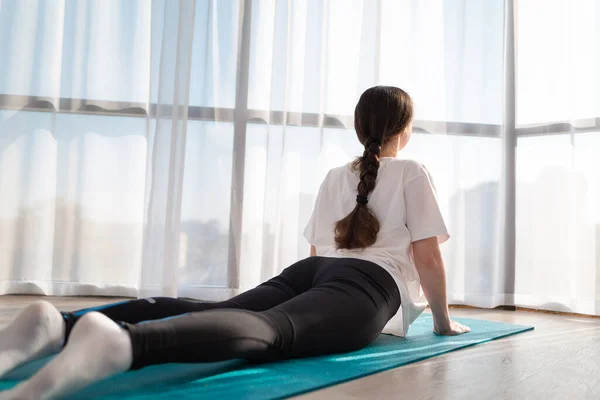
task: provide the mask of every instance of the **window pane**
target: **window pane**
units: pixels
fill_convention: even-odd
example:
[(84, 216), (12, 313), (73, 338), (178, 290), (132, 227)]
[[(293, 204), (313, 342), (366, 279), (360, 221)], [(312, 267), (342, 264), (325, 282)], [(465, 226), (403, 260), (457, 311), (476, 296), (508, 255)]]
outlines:
[(188, 121), (181, 218), (181, 227), (180, 244), (182, 257), (181, 264), (180, 281), (190, 285), (227, 287), (227, 276), (232, 166), (233, 144), (233, 124), (203, 121)]
[(47, 2), (3, 1), (0, 6), (0, 53), (2, 61), (0, 63), (0, 94), (47, 96), (58, 96), (60, 92), (60, 83), (62, 54), (64, 2)]
[(196, 15), (194, 27), (194, 34), (190, 83), (190, 105), (194, 106), (235, 108), (235, 101), (239, 28), (239, 0), (203, 0), (196, 2)]
[(328, 2), (309, 0), (305, 2), (267, 1), (253, 0), (252, 5), (252, 25), (250, 59), (248, 104), (250, 109), (281, 110), (309, 113), (352, 114), (359, 91), (359, 82), (363, 82), (363, 75), (368, 74), (372, 84), (372, 72), (360, 71), (362, 58), (373, 60), (372, 51), (364, 51), (361, 40), (369, 41), (369, 49), (374, 48), (373, 25), (363, 26), (363, 14), (373, 14), (376, 2), (356, 0), (335, 0)]
[(312, 209), (314, 198), (314, 187), (319, 185), (322, 178), (327, 171), (320, 171), (322, 162), (320, 154), (321, 133), (319, 128), (289, 127), (249, 124), (246, 148), (245, 179), (244, 183), (243, 238), (245, 244), (242, 249), (243, 281), (250, 286), (257, 284), (279, 273), (283, 268), (308, 255), (308, 246), (301, 233)]
[(600, 117), (600, 29), (600, 0), (582, 0), (575, 2), (567, 0), (529, 0), (516, 2), (518, 9), (516, 13), (518, 26), (516, 28), (518, 36), (517, 55), (517, 124), (522, 125), (596, 117)]
[(147, 148), (145, 119), (136, 118), (63, 114), (57, 114), (55, 134), (56, 144), (56, 189), (57, 207), (55, 241), (55, 271), (62, 268), (66, 278), (82, 282), (93, 282), (105, 284), (122, 284), (135, 287), (138, 283), (139, 268), (141, 264), (142, 232), (146, 175), (146, 154)]
[(65, 2), (64, 27), (63, 37), (60, 97), (145, 103), (148, 99), (150, 54), (151, 20), (152, 8), (156, 3), (140, 0), (123, 2), (118, 0), (99, 1), (95, 0), (71, 0)]
[(517, 150), (517, 232), (516, 277), (517, 303), (564, 311), (570, 311), (594, 314), (598, 312), (597, 304), (600, 285), (600, 199), (600, 159), (596, 156), (600, 151), (600, 132), (574, 135), (560, 135), (519, 138)]
[(380, 73), (382, 84), (395, 85), (407, 90), (414, 100), (416, 108), (416, 119), (497, 124), (502, 122), (503, 43), (504, 25), (503, 1), (487, 1), (449, 0), (442, 2), (429, 0), (425, 1), (400, 2), (395, 0), (383, 0), (382, 4)]
[(4, 1), (0, 10), (0, 51), (3, 61), (0, 65), (0, 93), (23, 95), (135, 102), (148, 102), (150, 50), (150, 19), (153, 3), (142, 0), (121, 1), (117, 0), (68, 0), (66, 1)]
[(16, 277), (43, 285), (52, 282), (56, 294), (61, 294), (60, 282), (79, 282), (92, 287), (116, 286), (135, 287), (137, 283), (141, 256), (146, 157), (145, 119), (99, 116), (3, 111), (1, 115), (0, 136), (0, 213), (1, 270), (10, 273), (6, 278)]

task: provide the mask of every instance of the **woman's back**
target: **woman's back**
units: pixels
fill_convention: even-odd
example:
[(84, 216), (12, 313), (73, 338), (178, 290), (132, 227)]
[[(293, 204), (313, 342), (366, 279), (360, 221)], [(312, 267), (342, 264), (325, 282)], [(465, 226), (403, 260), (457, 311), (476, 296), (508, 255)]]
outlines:
[(368, 208), (378, 219), (380, 226), (375, 244), (363, 249), (338, 249), (335, 242), (334, 225), (340, 220), (350, 213), (356, 205), (356, 189), (360, 178), (359, 173), (351, 163), (331, 170), (320, 187), (313, 213), (304, 233), (308, 241), (315, 246), (317, 255), (329, 257), (347, 257), (372, 261), (387, 270), (398, 284), (402, 298), (402, 309), (384, 332), (404, 336), (408, 327), (425, 306), (425, 301), (421, 294), (419, 276), (410, 255), (411, 242), (435, 236), (439, 238), (440, 243), (449, 238), (435, 195), (435, 189), (431, 177), (426, 168), (417, 162), (389, 157), (381, 157), (375, 187), (368, 197)]

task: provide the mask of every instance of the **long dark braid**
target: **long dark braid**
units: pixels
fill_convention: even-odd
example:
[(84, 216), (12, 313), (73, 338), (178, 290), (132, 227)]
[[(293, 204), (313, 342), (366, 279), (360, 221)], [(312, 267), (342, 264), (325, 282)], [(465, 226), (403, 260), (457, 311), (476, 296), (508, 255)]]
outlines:
[(358, 172), (360, 178), (357, 189), (356, 206), (346, 217), (336, 223), (334, 228), (335, 242), (338, 249), (362, 249), (375, 244), (380, 227), (379, 221), (367, 204), (369, 195), (375, 188), (380, 162), (379, 158), (383, 145), (392, 138), (403, 133), (411, 121), (413, 112), (412, 100), (408, 94), (399, 88), (378, 86), (365, 91), (361, 97), (355, 109), (355, 128), (359, 139), (365, 147), (363, 155), (354, 162), (353, 166)]

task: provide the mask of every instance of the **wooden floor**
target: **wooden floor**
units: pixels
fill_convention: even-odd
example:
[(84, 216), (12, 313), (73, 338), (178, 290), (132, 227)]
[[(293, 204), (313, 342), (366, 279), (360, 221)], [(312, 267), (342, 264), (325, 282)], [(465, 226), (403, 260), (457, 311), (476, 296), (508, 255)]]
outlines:
[[(600, 399), (600, 318), (595, 318), (547, 314), (538, 312), (461, 309), (453, 309), (451, 315), (535, 326), (535, 330), (503, 339), (461, 350), (297, 397), (301, 400), (373, 399), (566, 399)], [(17, 311), (40, 297), (26, 296), (0, 296), (0, 326), (10, 321)], [(120, 300), (113, 298), (65, 298), (51, 297), (45, 298), (62, 310), (72, 310)]]

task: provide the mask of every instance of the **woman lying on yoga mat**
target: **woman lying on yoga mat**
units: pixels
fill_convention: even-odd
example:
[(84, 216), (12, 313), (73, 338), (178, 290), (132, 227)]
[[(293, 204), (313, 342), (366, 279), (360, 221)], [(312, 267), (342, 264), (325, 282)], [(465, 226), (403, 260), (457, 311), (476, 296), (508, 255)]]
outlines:
[(175, 362), (211, 362), (239, 358), (261, 362), (352, 351), (370, 345), (382, 332), (402, 336), (425, 307), (420, 285), (432, 309), (435, 333), (454, 336), (470, 329), (449, 319), (444, 268), (438, 244), (449, 238), (437, 203), (431, 178), (427, 170), (420, 164), (395, 158), (411, 137), (412, 100), (403, 90), (393, 87), (373, 87), (362, 95), (355, 109), (355, 127), (359, 140), (365, 147), (363, 155), (354, 162), (330, 171), (320, 187), (313, 213), (304, 233), (311, 245), (311, 256), (288, 267), (278, 276), (253, 289), (221, 303), (207, 303), (169, 298), (138, 299), (74, 312), (59, 312), (48, 302), (37, 302), (24, 309), (11, 324), (0, 333), (0, 375), (26, 362), (60, 352), (54, 359), (30, 379), (1, 394), (0, 398), (34, 399), (59, 397), (114, 374), (155, 364)]

